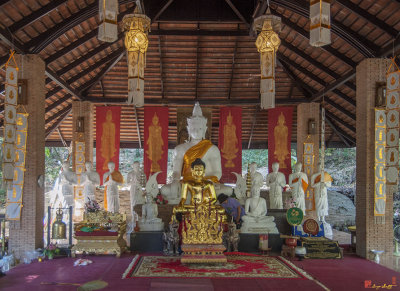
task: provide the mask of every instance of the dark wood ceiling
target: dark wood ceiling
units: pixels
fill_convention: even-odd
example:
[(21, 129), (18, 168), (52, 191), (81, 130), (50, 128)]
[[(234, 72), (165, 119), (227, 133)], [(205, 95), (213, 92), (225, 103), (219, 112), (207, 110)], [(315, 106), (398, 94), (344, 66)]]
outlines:
[[(170, 107), (169, 144), (174, 145), (176, 138), (176, 109), (181, 106), (193, 106), (195, 100), (213, 109), (212, 141), (217, 142), (218, 132), (219, 107), (231, 104), (243, 107), (243, 132), (242, 137), (245, 148), (266, 147), (268, 127), (267, 110), (259, 110), (259, 55), (254, 44), (256, 36), (252, 30), (253, 18), (263, 14), (267, 7), (267, 1), (231, 0), (145, 0), (144, 4), (145, 12), (152, 20), (145, 74), (145, 104)], [(0, 66), (6, 62), (11, 46), (19, 53), (38, 53), (46, 63), (46, 136), (48, 145), (60, 145), (60, 136), (68, 142), (72, 136), (71, 101), (76, 100), (89, 100), (97, 104), (122, 104), (121, 142), (123, 146), (138, 147), (139, 139), (136, 120), (139, 124), (139, 133), (143, 141), (143, 108), (137, 108), (136, 115), (132, 106), (124, 105), (127, 94), (127, 68), (121, 23), (123, 16), (132, 12), (135, 5), (134, 1), (120, 0), (119, 29), (119, 40), (111, 44), (97, 40), (98, 14), (98, 1), (88, 0), (12, 0), (0, 2)], [(278, 54), (276, 96), (278, 105), (294, 106), (301, 102), (322, 102), (327, 112), (327, 146), (355, 146), (356, 141), (355, 114), (355, 67), (365, 58), (390, 56), (400, 48), (400, 12), (400, 2), (392, 0), (340, 0), (332, 1), (331, 9), (332, 27), (332, 44), (321, 48), (309, 46), (309, 2), (302, 0), (270, 0), (271, 13), (282, 17), (281, 45)], [(4, 91), (4, 71), (0, 71), (0, 92)], [(296, 141), (296, 122), (293, 123), (292, 143)]]

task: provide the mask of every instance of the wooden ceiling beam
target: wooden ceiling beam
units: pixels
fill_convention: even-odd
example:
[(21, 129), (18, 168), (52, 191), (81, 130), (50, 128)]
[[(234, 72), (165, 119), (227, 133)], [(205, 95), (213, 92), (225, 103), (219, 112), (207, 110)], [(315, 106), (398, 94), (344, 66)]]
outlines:
[(31, 24), (43, 16), (49, 13), (54, 10), (59, 6), (63, 4), (69, 0), (54, 0), (49, 2), (49, 3), (34, 11), (30, 14), (25, 16), (20, 20), (16, 22), (15, 22), (10, 26), (7, 28), (12, 34), (21, 29)]
[[(332, 32), (337, 35), (348, 43), (365, 57), (376, 57), (379, 47), (372, 42), (350, 29), (352, 28), (346, 26), (339, 22), (334, 19), (331, 19), (331, 26)], [(301, 0), (271, 0), (271, 3), (289, 10), (309, 20), (309, 2)]]
[(163, 66), (163, 58), (162, 51), (161, 40), (161, 36), (158, 36), (158, 42), (159, 40), (158, 47), (160, 62), (160, 77), (161, 95), (164, 100), (165, 95), (164, 94), (164, 83)]
[[(98, 46), (94, 48), (94, 49), (83, 55), (79, 58), (57, 71), (57, 74), (61, 76), (85, 62), (92, 58), (96, 55), (104, 51), (108, 48), (110, 47), (110, 43), (105, 42)], [(125, 33), (119, 33), (117, 42), (123, 38), (124, 34)]]
[(389, 25), (384, 21), (369, 13), (358, 5), (350, 1), (344, 0), (336, 0), (335, 2), (344, 7), (348, 9), (359, 16), (363, 18), (377, 27), (394, 38), (396, 37), (398, 33), (396, 29)]
[(164, 11), (171, 5), (174, 0), (167, 0), (167, 1), (161, 8), (154, 17), (152, 21), (153, 22), (157, 22), (157, 21)]
[[(327, 85), (324, 80), (317, 76), (312, 72), (309, 71), (303, 67), (299, 65), (295, 66), (294, 67), (294, 68), (308, 77), (318, 83), (325, 87), (327, 87)], [(278, 52), (277, 55), (280, 60), (288, 65), (292, 64), (293, 62), (288, 58), (282, 54)], [(348, 116), (354, 120), (355, 120), (355, 118), (354, 114), (350, 113), (349, 111), (337, 104), (335, 105), (341, 108), (342, 108), (341, 112)], [(340, 91), (336, 89), (330, 91), (336, 94), (341, 98), (344, 94)], [(313, 94), (317, 92), (314, 89), (310, 88), (309, 91), (313, 93)], [(352, 99), (349, 97), (345, 99), (345, 101), (349, 101), (346, 99)], [(316, 101), (314, 100), (309, 100), (312, 101)]]
[(350, 136), (345, 132), (336, 126), (333, 122), (329, 117), (327, 117), (325, 118), (327, 123), (338, 136), (346, 145), (346, 146), (351, 147), (350, 140), (354, 140), (354, 142), (352, 142), (353, 146), (355, 144), (355, 139)]
[(231, 0), (225, 0), (225, 2), (229, 5), (232, 10), (241, 21), (245, 24), (246, 24), (247, 27), (250, 27), (250, 24), (248, 22), (241, 13), (232, 2)]
[(52, 79), (55, 83), (62, 88), (68, 93), (74, 96), (80, 100), (83, 100), (83, 98), (80, 94), (79, 92), (78, 92), (70, 86), (70, 83), (66, 82), (59, 76), (53, 71), (49, 68), (47, 67), (45, 72), (48, 77)]
[(238, 40), (236, 39), (235, 41), (234, 50), (232, 58), (232, 61), (231, 72), (229, 84), (228, 99), (232, 98), (231, 97), (232, 87), (234, 73), (235, 63), (237, 48), (237, 44)]
[[(194, 105), (195, 102), (198, 101), (205, 105), (209, 106), (216, 105), (214, 106), (225, 105), (236, 105), (241, 106), (248, 105), (252, 106), (260, 104), (260, 98), (238, 99), (208, 99), (197, 99), (199, 100), (191, 99), (178, 99), (176, 98), (172, 99), (150, 98), (145, 98), (145, 104), (158, 105), (180, 106), (185, 105)], [(126, 98), (109, 98), (95, 97), (89, 96), (84, 100), (96, 103), (119, 104), (126, 104)], [(305, 98), (296, 98), (280, 99), (276, 99), (276, 104), (296, 104), (300, 103), (309, 102), (309, 100)]]
[(71, 108), (67, 108), (63, 109), (63, 114), (55, 121), (53, 125), (49, 126), (51, 127), (47, 129), (45, 133), (45, 139), (46, 139), (51, 135), (53, 131), (57, 129), (60, 124), (68, 117), (72, 110), (72, 106), (71, 104)]
[[(281, 17), (282, 23), (302, 36), (306, 39), (309, 40), (309, 32), (308, 32), (301, 27), (296, 23), (287, 18), (283, 15), (279, 13), (275, 10), (271, 9), (271, 12), (275, 15)], [(329, 45), (328, 45), (318, 48), (329, 53), (334, 56), (339, 60), (343, 62), (349, 66), (350, 67), (354, 67), (358, 64), (352, 60), (352, 59), (341, 53), (341, 52)]]
[(68, 105), (54, 114), (48, 118), (46, 119), (45, 123), (46, 125), (57, 119), (68, 111), (70, 111), (72, 108), (72, 104), (70, 104)]
[(327, 115), (330, 119), (334, 120), (340, 124), (344, 126), (351, 131), (355, 133), (356, 133), (356, 128), (354, 126), (350, 125), (347, 123), (343, 122), (343, 120), (339, 117), (336, 115), (332, 113), (326, 108), (326, 117)]
[[(125, 53), (124, 49), (118, 56), (117, 54), (109, 60), (107, 65), (103, 67), (101, 71), (92, 79), (83, 85), (82, 85), (80, 90), (81, 90), (83, 96), (86, 98), (91, 88), (92, 88), (99, 82), (101, 82), (105, 75), (120, 61), (125, 54)], [(103, 94), (104, 96), (104, 89), (102, 89)]]
[(159, 35), (174, 36), (248, 36), (249, 32), (250, 31), (242, 29), (232, 30), (210, 30), (206, 29), (190, 30), (182, 30), (152, 29), (152, 30), (153, 31), (149, 32), (149, 35), (161, 36)]
[[(35, 54), (40, 52), (55, 40), (68, 31), (74, 27), (80, 24), (86, 20), (97, 15), (98, 13), (98, 3), (96, 0), (95, 2), (78, 11), (54, 26), (46, 30), (46, 31), (24, 44), (25, 50)], [(133, 2), (130, 0), (119, 0), (119, 5), (127, 4)]]

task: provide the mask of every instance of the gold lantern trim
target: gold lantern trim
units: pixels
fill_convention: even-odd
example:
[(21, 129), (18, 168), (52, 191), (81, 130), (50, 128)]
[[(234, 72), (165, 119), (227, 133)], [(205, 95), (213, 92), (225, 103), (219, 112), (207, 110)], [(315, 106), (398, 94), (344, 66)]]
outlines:
[(256, 40), (255, 44), (260, 55), (261, 79), (260, 83), (261, 105), (261, 109), (275, 108), (275, 77), (276, 57), (276, 53), (281, 43), (278, 33), (281, 31), (281, 18), (273, 15), (270, 12), (269, 7), (266, 14), (256, 18), (254, 21), (255, 30), (259, 32), (259, 34)]
[(134, 14), (126, 15), (123, 19), (124, 30), (126, 31), (124, 43), (127, 51), (128, 65), (128, 104), (132, 104), (138, 107), (142, 107), (144, 104), (144, 70), (146, 62), (146, 54), (148, 47), (148, 39), (147, 35), (150, 30), (150, 19), (139, 11), (139, 6), (137, 6)]

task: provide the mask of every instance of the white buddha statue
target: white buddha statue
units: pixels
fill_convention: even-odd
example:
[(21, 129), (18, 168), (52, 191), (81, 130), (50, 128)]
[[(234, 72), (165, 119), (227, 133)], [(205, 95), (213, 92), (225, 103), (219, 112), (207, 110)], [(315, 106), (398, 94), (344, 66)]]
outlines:
[(143, 204), (145, 200), (143, 196), (143, 192), (142, 187), (140, 181), (141, 177), (140, 168), (140, 163), (138, 162), (134, 162), (133, 165), (133, 170), (128, 173), (127, 178), (127, 182), (130, 186), (130, 200), (131, 204), (132, 214), (134, 214), (134, 210), (133, 209), (136, 204)]
[(276, 234), (279, 233), (275, 223), (273, 216), (266, 216), (267, 212), (267, 204), (265, 199), (260, 196), (260, 188), (256, 181), (256, 182), (253, 181), (251, 191), (252, 197), (247, 199), (245, 205), (245, 213), (247, 214), (242, 217), (243, 223), (241, 229), (241, 233), (272, 233)]
[(80, 181), (83, 186), (83, 190), (84, 200), (85, 203), (89, 201), (89, 199), (92, 200), (96, 200), (95, 195), (96, 190), (96, 186), (100, 186), (100, 177), (98, 173), (94, 170), (93, 171), (93, 166), (91, 162), (85, 162), (86, 172), (82, 173)]
[(160, 231), (164, 229), (164, 224), (161, 219), (157, 217), (158, 215), (158, 207), (153, 198), (151, 195), (146, 195), (146, 202), (142, 207), (142, 217), (139, 219), (138, 224), (140, 231)]
[[(76, 173), (74, 173), (71, 169), (70, 171), (70, 166), (69, 162), (64, 162), (62, 165), (62, 170), (59, 177), (59, 188), (61, 191), (61, 193), (59, 193), (61, 202), (62, 200), (63, 206), (74, 206), (74, 186), (78, 184), (78, 181)], [(66, 205), (64, 205), (65, 202)]]
[(207, 128), (207, 120), (202, 114), (201, 108), (198, 102), (197, 102), (194, 107), (192, 116), (187, 119), (187, 127), (190, 139), (188, 142), (179, 145), (174, 149), (173, 158), (173, 170), (172, 183), (168, 185), (164, 185), (161, 189), (161, 193), (166, 197), (170, 204), (175, 204), (179, 203), (181, 190), (180, 181), (181, 177), (186, 178), (186, 179), (191, 176), (191, 163), (199, 157), (206, 165), (205, 175), (207, 179), (212, 180), (215, 184), (215, 189), (217, 194), (223, 192), (229, 195), (232, 193), (232, 188), (224, 186), (218, 182), (222, 175), (221, 160), (221, 156), (218, 147), (212, 144), (211, 141), (205, 139), (205, 135)]
[(283, 209), (282, 190), (284, 186), (285, 188), (286, 182), (285, 177), (283, 173), (279, 172), (278, 173), (279, 168), (279, 164), (280, 163), (276, 162), (272, 164), (272, 168), (273, 172), (268, 174), (266, 178), (266, 184), (270, 187), (269, 192), (270, 205), (270, 209)]
[(103, 184), (106, 186), (105, 191), (104, 207), (107, 211), (111, 212), (118, 213), (120, 204), (119, 201), (119, 195), (118, 186), (121, 186), (123, 183), (123, 177), (119, 171), (115, 169), (115, 162), (108, 162), (108, 169), (110, 170), (103, 175)]
[(306, 174), (302, 172), (301, 171), (302, 167), (302, 163), (298, 162), (297, 162), (294, 167), (294, 173), (290, 174), (289, 177), (289, 185), (291, 188), (292, 193), (292, 197), (296, 206), (296, 207), (301, 208), (305, 216), (306, 205), (305, 207), (305, 191), (307, 190), (308, 184), (308, 178)]
[[(328, 204), (327, 187), (332, 187), (332, 177), (326, 172), (322, 169), (320, 161), (318, 167), (319, 171), (311, 176), (311, 187), (313, 187), (314, 191), (315, 202), (317, 215), (319, 221), (325, 222), (325, 216), (328, 216), (328, 208), (329, 210)], [(324, 174), (322, 177), (322, 172)]]

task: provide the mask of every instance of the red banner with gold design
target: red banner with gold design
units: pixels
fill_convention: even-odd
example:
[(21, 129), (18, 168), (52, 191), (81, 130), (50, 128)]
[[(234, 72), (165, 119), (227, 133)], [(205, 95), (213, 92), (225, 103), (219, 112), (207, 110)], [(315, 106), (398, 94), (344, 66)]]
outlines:
[(279, 165), (279, 172), (282, 172), (285, 176), (288, 182), (288, 176), (292, 173), (291, 164), (291, 141), (292, 125), (293, 107), (276, 107), (278, 108), (269, 109), (268, 112), (268, 166), (269, 172), (272, 172), (272, 164), (278, 161)]
[(145, 107), (144, 110), (144, 171), (147, 177), (157, 172), (162, 171), (157, 177), (158, 184), (159, 183), (165, 184), (167, 175), (168, 149), (168, 128), (169, 118), (168, 107)]
[(120, 138), (120, 126), (121, 106), (98, 106), (96, 109), (96, 170), (100, 176), (101, 184), (103, 184), (103, 177), (104, 173), (108, 171), (108, 163), (112, 161), (115, 163), (115, 169), (118, 170), (119, 162)]
[(224, 183), (235, 183), (236, 179), (232, 172), (242, 173), (242, 138), (241, 134), (242, 128), (242, 108), (238, 107), (223, 107), (220, 109), (219, 138), (218, 146), (221, 153), (221, 158), (222, 176), (220, 181)]

